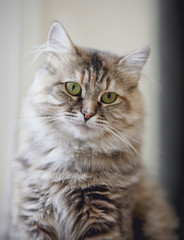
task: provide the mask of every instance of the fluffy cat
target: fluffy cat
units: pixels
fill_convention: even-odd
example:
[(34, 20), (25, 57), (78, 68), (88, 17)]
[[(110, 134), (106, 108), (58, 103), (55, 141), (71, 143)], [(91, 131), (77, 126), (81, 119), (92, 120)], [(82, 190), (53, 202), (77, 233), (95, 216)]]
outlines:
[(177, 239), (175, 232), (177, 222), (173, 213), (164, 198), (160, 189), (151, 182), (144, 172), (141, 162), (141, 152), (144, 110), (142, 95), (138, 89), (138, 83), (142, 69), (148, 58), (150, 51), (149, 47), (137, 50), (124, 57), (120, 57), (109, 53), (90, 49), (86, 49), (75, 46), (65, 30), (58, 22), (54, 22), (50, 30), (47, 45), (42, 49), (43, 64), (37, 73), (24, 104), (23, 111), (25, 121), (20, 136), (20, 146), (14, 169), (15, 175), (14, 179), (15, 185), (12, 215), (12, 227), (10, 231), (10, 239), (29, 240), (131, 240), (173, 240)]

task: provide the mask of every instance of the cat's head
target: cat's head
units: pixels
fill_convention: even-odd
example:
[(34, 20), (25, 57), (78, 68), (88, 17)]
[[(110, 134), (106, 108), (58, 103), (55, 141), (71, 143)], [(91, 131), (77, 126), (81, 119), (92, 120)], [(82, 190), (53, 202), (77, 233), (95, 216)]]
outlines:
[(88, 49), (80, 48), (74, 45), (64, 28), (58, 22), (54, 22), (50, 29), (47, 46), (44, 50), (46, 55), (43, 66), (38, 73), (31, 89), (32, 99), (32, 103), (39, 117), (54, 130), (59, 134), (61, 133), (74, 138), (87, 141), (95, 141), (98, 139), (113, 138), (120, 142), (124, 141), (125, 146), (132, 138), (136, 138), (137, 132), (141, 131), (143, 119), (143, 103), (141, 95), (137, 87), (142, 69), (149, 55), (150, 51), (149, 47), (137, 50), (129, 54), (124, 57), (120, 57), (106, 52)]

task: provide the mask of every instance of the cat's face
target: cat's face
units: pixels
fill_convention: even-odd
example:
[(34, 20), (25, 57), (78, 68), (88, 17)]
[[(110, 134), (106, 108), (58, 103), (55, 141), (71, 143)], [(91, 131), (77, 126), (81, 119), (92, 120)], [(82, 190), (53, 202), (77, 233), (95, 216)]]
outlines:
[(122, 134), (127, 134), (132, 138), (135, 131), (139, 128), (142, 123), (143, 117), (143, 105), (141, 95), (137, 88), (137, 83), (139, 79), (142, 68), (146, 61), (149, 54), (149, 48), (139, 50), (123, 58), (112, 55), (108, 53), (75, 47), (65, 31), (59, 23), (54, 23), (50, 31), (48, 45), (48, 55), (44, 65), (37, 75), (36, 80), (32, 86), (33, 102), (38, 115), (44, 119), (51, 128), (58, 132), (65, 133), (77, 139), (84, 140), (92, 140), (99, 139), (110, 136), (122, 138)]

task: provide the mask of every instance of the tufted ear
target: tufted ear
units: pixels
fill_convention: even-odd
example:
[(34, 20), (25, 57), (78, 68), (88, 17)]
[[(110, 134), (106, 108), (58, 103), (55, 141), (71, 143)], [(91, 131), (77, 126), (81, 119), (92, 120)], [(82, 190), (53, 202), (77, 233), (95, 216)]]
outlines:
[(131, 84), (137, 85), (137, 81), (139, 80), (141, 73), (142, 70), (150, 54), (151, 49), (149, 48), (151, 47), (144, 47), (146, 48), (137, 49), (137, 50), (132, 52), (119, 60), (118, 65), (118, 70), (123, 74), (127, 76), (130, 83)]
[(68, 34), (62, 25), (56, 21), (55, 20), (50, 28), (48, 38), (48, 43), (47, 41), (48, 46), (47, 47), (52, 50), (52, 49), (61, 53), (70, 53), (75, 52), (75, 48)]

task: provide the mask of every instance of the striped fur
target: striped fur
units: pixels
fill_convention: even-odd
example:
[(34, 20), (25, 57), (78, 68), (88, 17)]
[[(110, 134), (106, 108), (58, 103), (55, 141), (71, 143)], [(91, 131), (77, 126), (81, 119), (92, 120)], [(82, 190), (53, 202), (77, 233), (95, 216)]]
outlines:
[[(66, 31), (59, 23), (55, 22), (51, 28), (47, 45), (42, 51), (44, 60), (31, 87), (23, 107), (23, 124), (20, 136), (20, 146), (14, 166), (14, 177), (15, 187), (12, 214), (12, 223), (10, 233), (10, 239), (53, 240), (136, 240), (144, 239), (151, 240), (172, 240), (177, 239), (174, 233), (177, 223), (171, 210), (158, 188), (149, 183), (141, 165), (141, 152), (144, 109), (142, 97), (137, 87), (141, 72), (149, 54), (149, 48), (140, 49), (122, 58), (112, 54), (94, 50), (84, 49), (74, 46)], [(67, 82), (77, 82), (81, 87), (81, 96), (73, 96), (68, 93), (65, 86)], [(116, 100), (110, 104), (106, 104), (100, 99), (105, 92), (113, 92), (117, 94)], [(84, 117), (84, 112), (91, 114), (87, 121)]]

